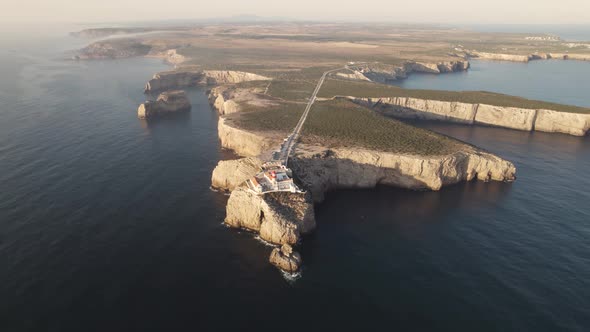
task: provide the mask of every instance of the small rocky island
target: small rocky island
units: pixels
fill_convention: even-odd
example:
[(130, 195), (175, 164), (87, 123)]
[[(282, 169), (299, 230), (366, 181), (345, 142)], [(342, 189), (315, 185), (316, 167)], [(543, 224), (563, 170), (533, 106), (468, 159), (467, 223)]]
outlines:
[(188, 111), (191, 109), (191, 104), (184, 91), (180, 90), (174, 90), (161, 93), (158, 97), (156, 101), (147, 101), (141, 104), (138, 109), (138, 118), (145, 119), (162, 116)]

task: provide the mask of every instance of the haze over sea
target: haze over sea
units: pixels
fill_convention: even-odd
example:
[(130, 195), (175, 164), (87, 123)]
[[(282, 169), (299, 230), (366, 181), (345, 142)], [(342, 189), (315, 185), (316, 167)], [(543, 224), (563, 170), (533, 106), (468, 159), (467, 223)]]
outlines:
[[(318, 230), (305, 240), (303, 277), (292, 283), (266, 261), (271, 248), (252, 240), (252, 235), (222, 227), (227, 197), (209, 189), (211, 172), (219, 159), (233, 157), (218, 146), (216, 114), (210, 110), (204, 88), (189, 91), (193, 109), (189, 114), (149, 123), (136, 119), (136, 106), (146, 98), (141, 88), (153, 73), (168, 68), (157, 59), (141, 59), (77, 62), (63, 60), (63, 53), (87, 42), (66, 37), (64, 32), (6, 39), (0, 51), (0, 294), (0, 331), (240, 330), (247, 326), (260, 331), (319, 329), (331, 330), (524, 331), (588, 331), (590, 326), (590, 186), (590, 141), (583, 137), (431, 123), (416, 123), (481, 147), (516, 163), (519, 178), (513, 183), (464, 183), (436, 192), (415, 192), (393, 188), (333, 192), (316, 208)], [(489, 89), (526, 97), (590, 106), (590, 63), (541, 61), (529, 65), (475, 62), (471, 73), (434, 76), (412, 76), (401, 86), (453, 89)]]

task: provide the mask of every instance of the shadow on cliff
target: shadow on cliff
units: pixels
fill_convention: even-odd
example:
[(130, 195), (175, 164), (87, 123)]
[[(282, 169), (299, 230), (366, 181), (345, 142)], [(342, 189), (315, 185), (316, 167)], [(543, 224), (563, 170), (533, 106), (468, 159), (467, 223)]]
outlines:
[[(317, 228), (315, 232), (303, 238), (302, 254), (306, 259), (305, 264), (309, 266), (314, 264), (314, 260), (318, 255), (317, 251), (332, 251), (337, 249), (325, 248), (342, 246), (363, 248), (368, 247), (388, 247), (389, 244), (378, 244), (379, 240), (388, 242), (400, 237), (407, 241), (421, 241), (425, 235), (447, 227), (449, 223), (454, 223), (456, 219), (466, 218), (462, 215), (477, 215), (479, 211), (489, 210), (510, 195), (512, 183), (469, 181), (446, 187), (439, 191), (416, 191), (380, 185), (373, 189), (342, 189), (327, 193), (325, 201), (315, 206)], [(479, 222), (477, 217), (466, 222)], [(355, 250), (347, 248), (341, 248), (342, 251)]]
[(165, 126), (169, 127), (171, 126), (186, 127), (190, 126), (191, 120), (191, 111), (185, 111), (167, 115), (166, 116), (147, 119), (141, 119), (139, 120), (142, 127), (149, 133), (153, 130), (157, 130), (158, 127)]

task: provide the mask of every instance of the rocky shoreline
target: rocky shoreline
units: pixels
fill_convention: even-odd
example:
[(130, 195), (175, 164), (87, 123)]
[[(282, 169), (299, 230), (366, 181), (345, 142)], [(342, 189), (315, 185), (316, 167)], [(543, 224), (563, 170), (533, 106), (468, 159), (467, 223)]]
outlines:
[(486, 60), (504, 61), (521, 62), (527, 62), (537, 60), (569, 60), (586, 61), (590, 61), (590, 54), (562, 53), (535, 53), (524, 55), (507, 54), (497, 53), (493, 53), (473, 51), (464, 51), (465, 57), (470, 58)]
[(379, 63), (362, 63), (349, 65), (347, 69), (352, 70), (353, 74), (337, 73), (342, 78), (371, 81), (374, 82), (383, 83), (407, 78), (412, 73), (422, 73), (437, 74), (467, 71), (470, 67), (469, 61), (465, 60), (455, 60), (451, 61), (445, 61), (429, 63), (425, 62), (408, 61), (400, 65), (391, 65)]
[[(216, 103), (215, 89), (210, 92), (211, 107), (219, 113), (218, 133), (222, 147), (233, 151), (244, 158), (219, 162), (212, 174), (212, 187), (231, 192), (226, 209), (225, 224), (231, 227), (243, 229), (259, 234), (261, 239), (275, 245), (297, 245), (305, 234), (312, 232), (316, 228), (312, 205), (323, 201), (327, 192), (340, 189), (357, 188), (369, 189), (381, 185), (392, 186), (414, 190), (439, 190), (445, 186), (472, 180), (509, 182), (515, 180), (516, 169), (513, 164), (496, 156), (469, 146), (451, 155), (426, 157), (417, 155), (408, 155), (357, 148), (344, 148), (332, 149), (321, 146), (299, 145), (289, 160), (289, 165), (297, 181), (308, 192), (302, 193), (272, 193), (259, 195), (247, 189), (243, 182), (259, 171), (263, 161), (257, 157), (274, 147), (278, 139), (271, 133), (252, 132), (233, 126), (226, 118), (222, 103)], [(296, 272), (302, 262), (301, 255), (284, 246), (273, 250), (269, 259), (272, 264), (289, 273)]]
[[(230, 227), (244, 229), (259, 235), (262, 240), (277, 246), (270, 254), (269, 261), (283, 271), (294, 274), (300, 267), (303, 259), (291, 246), (299, 246), (304, 236), (315, 230), (314, 204), (323, 201), (327, 192), (340, 189), (357, 188), (369, 189), (381, 185), (392, 186), (413, 190), (435, 190), (464, 181), (513, 181), (516, 177), (516, 167), (508, 161), (470, 146), (449, 155), (435, 156), (408, 155), (360, 148), (333, 148), (300, 144), (291, 157), (288, 165), (293, 171), (296, 180), (306, 193), (277, 193), (257, 194), (245, 187), (243, 182), (258, 173), (263, 162), (260, 156), (277, 148), (282, 136), (272, 132), (256, 132), (237, 127), (226, 116), (239, 112), (244, 101), (264, 102), (256, 99), (256, 94), (242, 94), (233, 84), (249, 81), (263, 81), (271, 78), (245, 72), (225, 71), (178, 70), (156, 74), (146, 85), (146, 93), (182, 87), (199, 86), (213, 86), (208, 95), (211, 106), (218, 114), (218, 136), (222, 147), (233, 151), (244, 159), (220, 161), (212, 174), (212, 187), (230, 192), (224, 223)], [(494, 125), (523, 130), (539, 130), (579, 135), (587, 133), (589, 122), (587, 116), (543, 110), (531, 110), (451, 102), (443, 102), (405, 98), (368, 98), (340, 97), (377, 110), (385, 114), (409, 118), (434, 119), (465, 123)], [(386, 71), (377, 72), (375, 68), (354, 71), (354, 75), (382, 79), (396, 79), (405, 77), (412, 72), (442, 73), (439, 66), (413, 63), (404, 65), (402, 72)], [(468, 61), (444, 67), (456, 70), (466, 70), (469, 66)]]

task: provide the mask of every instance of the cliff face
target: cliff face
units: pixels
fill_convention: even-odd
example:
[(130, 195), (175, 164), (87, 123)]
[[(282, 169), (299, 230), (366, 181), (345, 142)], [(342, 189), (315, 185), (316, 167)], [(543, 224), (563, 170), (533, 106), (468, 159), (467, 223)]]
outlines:
[(516, 170), (513, 164), (494, 155), (473, 149), (459, 152), (447, 156), (429, 157), (406, 155), (358, 149), (332, 149), (328, 150), (316, 147), (301, 147), (298, 154), (290, 159), (290, 166), (301, 182), (310, 190), (315, 201), (319, 202), (323, 200), (325, 192), (341, 188), (373, 188), (379, 184), (417, 190), (423, 189), (438, 190), (443, 186), (473, 179), (503, 181), (511, 181), (515, 179)]
[[(465, 60), (458, 60), (454, 61), (447, 61), (435, 63), (427, 63), (411, 61), (405, 63), (401, 65), (390, 65), (377, 63), (353, 65), (348, 67), (353, 70), (354, 74), (350, 74), (345, 78), (358, 79), (362, 77), (366, 80), (383, 83), (388, 81), (392, 81), (407, 78), (408, 75), (415, 72), (418, 73), (425, 73), (438, 74), (442, 73), (463, 71), (467, 70), (470, 66), (469, 62)], [(343, 77), (344, 74), (338, 74)]]
[(481, 52), (473, 51), (471, 52), (467, 51), (466, 54), (469, 57), (487, 60), (505, 61), (522, 62), (527, 62), (535, 60), (545, 60), (550, 59), (569, 60), (590, 61), (590, 54), (581, 54), (559, 53), (534, 53), (526, 55), (517, 55), (511, 54), (493, 53)]
[(248, 179), (260, 172), (263, 162), (257, 158), (250, 157), (234, 160), (219, 161), (219, 162), (212, 174), (212, 187), (230, 191), (231, 191), (244, 183)]
[(159, 95), (156, 101), (148, 101), (140, 105), (138, 109), (138, 118), (143, 119), (172, 114), (178, 112), (187, 111), (191, 109), (191, 104), (184, 91), (175, 90), (165, 92)]
[(262, 239), (273, 244), (296, 244), (300, 239), (301, 235), (311, 232), (315, 227), (315, 219), (312, 200), (310, 194), (280, 192), (268, 193), (263, 195), (259, 195), (243, 187), (239, 187), (232, 192), (227, 204), (227, 210), (225, 222), (228, 226), (247, 229), (259, 233)]
[(161, 72), (154, 75), (152, 79), (147, 82), (145, 89), (146, 93), (165, 90), (203, 85), (233, 84), (242, 82), (260, 80), (271, 80), (267, 77), (250, 73), (235, 71), (198, 71), (193, 70), (189, 71), (173, 71)]
[(277, 138), (267, 135), (263, 135), (236, 128), (230, 125), (226, 124), (226, 119), (220, 116), (218, 123), (218, 133), (221, 144), (221, 147), (233, 150), (238, 154), (242, 156), (251, 157), (259, 156), (277, 145)]
[(563, 133), (578, 136), (584, 136), (590, 128), (590, 114), (583, 114), (569, 113), (539, 109), (527, 109), (511, 107), (504, 107), (482, 104), (472, 104), (420, 99), (405, 97), (377, 98), (365, 98), (345, 97), (356, 103), (376, 110), (384, 114), (399, 118), (435, 120), (458, 123), (489, 125), (527, 131), (535, 130), (539, 131)]
[(221, 115), (236, 113), (240, 111), (240, 107), (238, 103), (234, 99), (237, 97), (225, 86), (219, 86), (212, 89), (209, 93), (209, 101), (212, 107)]
[(521, 55), (503, 54), (497, 53), (477, 52), (468, 53), (470, 57), (488, 60), (506, 61), (521, 62), (528, 62), (530, 59), (528, 55)]

